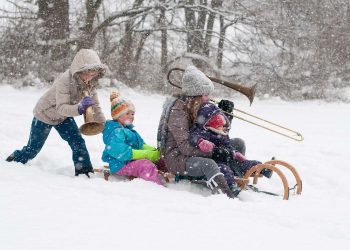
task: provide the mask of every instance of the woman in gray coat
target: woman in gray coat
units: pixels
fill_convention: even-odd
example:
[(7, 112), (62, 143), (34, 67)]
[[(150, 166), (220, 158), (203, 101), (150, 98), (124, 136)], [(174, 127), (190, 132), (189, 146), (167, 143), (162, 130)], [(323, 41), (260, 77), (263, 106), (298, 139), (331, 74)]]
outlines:
[[(210, 101), (208, 96), (214, 90), (214, 86), (210, 79), (203, 73), (194, 66), (188, 66), (185, 71), (182, 80), (182, 92), (181, 96), (167, 100), (164, 106), (158, 133), (158, 138), (159, 148), (164, 158), (166, 166), (170, 172), (176, 175), (195, 177), (200, 177), (204, 176), (207, 180), (208, 185), (213, 188), (217, 188), (227, 195), (228, 197), (233, 198), (237, 195), (239, 191), (230, 189), (223, 175), (220, 171), (218, 164), (213, 159), (220, 159), (220, 157), (227, 157), (226, 152), (221, 152), (219, 148), (215, 148), (212, 152), (206, 153), (195, 147), (190, 144), (189, 137), (190, 129), (197, 117), (198, 110), (201, 104)], [(240, 141), (242, 149), (244, 146), (244, 141)]]
[[(75, 56), (69, 69), (60, 75), (53, 85), (38, 101), (33, 111), (34, 115), (32, 122), (30, 135), (27, 145), (20, 150), (16, 150), (5, 160), (20, 162), (24, 164), (35, 157), (39, 153), (47, 138), (52, 127), (56, 129), (63, 140), (67, 141), (72, 151), (72, 156), (75, 168), (75, 175), (84, 174), (88, 176), (93, 170), (88, 151), (75, 121), (73, 117), (84, 114), (87, 108), (92, 106), (95, 121), (105, 123), (105, 118), (101, 110), (97, 96), (96, 87), (98, 83), (98, 79), (104, 75), (106, 69), (105, 65), (101, 63), (100, 59), (94, 50), (86, 49), (82, 49)], [(90, 96), (83, 96), (83, 91), (88, 91)]]

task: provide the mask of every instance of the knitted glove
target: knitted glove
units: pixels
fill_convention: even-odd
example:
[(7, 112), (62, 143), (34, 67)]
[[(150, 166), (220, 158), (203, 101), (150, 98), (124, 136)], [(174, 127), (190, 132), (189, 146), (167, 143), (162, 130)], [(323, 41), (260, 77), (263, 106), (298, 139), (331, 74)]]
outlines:
[(208, 153), (208, 152), (212, 152), (215, 145), (215, 144), (207, 140), (201, 138), (201, 139), (198, 140), (198, 146), (201, 151)]
[(232, 153), (233, 159), (238, 160), (236, 161), (242, 162), (248, 159), (242, 154), (238, 151), (233, 151)]
[(234, 107), (234, 103), (231, 101), (223, 99), (223, 100), (220, 101), (218, 105), (219, 108), (224, 111), (230, 113), (232, 113)]
[(228, 163), (231, 157), (231, 153), (226, 148), (220, 147), (214, 147), (213, 151), (212, 152), (212, 159), (217, 162), (221, 162)]
[(155, 162), (159, 160), (160, 158), (160, 152), (156, 150), (136, 150), (132, 149), (132, 160), (147, 159), (153, 162)]
[(78, 106), (78, 111), (81, 116), (84, 112), (85, 114), (86, 109), (91, 106), (95, 104), (95, 101), (89, 96), (85, 96), (81, 101)]
[(147, 144), (143, 144), (142, 149), (154, 151), (154, 150), (158, 150), (156, 148), (152, 146)]

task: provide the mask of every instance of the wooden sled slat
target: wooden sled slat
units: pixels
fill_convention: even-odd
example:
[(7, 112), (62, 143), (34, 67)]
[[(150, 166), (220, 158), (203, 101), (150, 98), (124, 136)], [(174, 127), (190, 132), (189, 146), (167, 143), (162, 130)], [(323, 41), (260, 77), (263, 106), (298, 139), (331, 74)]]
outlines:
[(285, 167), (291, 171), (295, 178), (296, 182), (297, 189), (296, 190), (296, 194), (298, 194), (300, 195), (302, 191), (302, 181), (299, 174), (295, 168), (290, 164), (286, 162), (279, 160), (269, 160), (271, 161), (267, 161), (266, 164), (276, 165), (280, 165)]
[[(244, 179), (248, 179), (249, 177), (253, 175), (254, 177), (254, 179), (253, 184), (257, 184), (258, 177), (260, 174), (261, 170), (265, 168), (268, 169), (272, 170), (274, 172), (279, 176), (282, 181), (284, 192), (283, 198), (284, 200), (288, 200), (289, 198), (289, 189), (288, 182), (285, 176), (282, 172), (281, 170), (280, 170), (276, 167), (270, 164), (258, 164), (247, 171), (244, 176)], [(248, 183), (243, 183), (243, 185), (239, 187), (241, 187), (241, 189), (245, 189), (247, 184)]]

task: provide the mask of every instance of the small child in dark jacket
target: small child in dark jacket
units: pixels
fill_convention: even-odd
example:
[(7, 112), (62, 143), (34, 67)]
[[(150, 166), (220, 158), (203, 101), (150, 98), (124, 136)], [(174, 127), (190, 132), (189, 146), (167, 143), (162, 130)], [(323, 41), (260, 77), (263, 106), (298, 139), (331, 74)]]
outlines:
[(103, 139), (105, 146), (102, 157), (102, 161), (109, 163), (109, 166), (111, 174), (116, 174), (128, 177), (138, 177), (148, 181), (151, 181), (160, 185), (164, 185), (154, 162), (158, 161), (160, 157), (160, 153), (156, 148), (146, 144), (142, 138), (133, 127), (133, 124), (135, 109), (134, 105), (129, 101), (119, 98), (119, 93), (113, 91), (110, 97), (111, 103), (111, 115), (113, 120), (106, 121), (103, 133)]
[[(254, 166), (261, 163), (261, 162), (254, 160), (247, 160), (243, 154), (233, 148), (229, 135), (230, 123), (228, 119), (217, 106), (211, 103), (203, 103), (199, 109), (196, 120), (190, 132), (190, 140), (191, 144), (197, 147), (204, 152), (213, 152), (213, 158), (215, 158), (215, 152), (221, 149), (229, 152), (229, 159), (215, 159), (218, 163), (222, 173), (223, 173), (229, 185), (234, 185), (234, 175), (244, 175), (244, 173)], [(270, 179), (272, 173), (271, 170), (264, 169), (261, 173)]]

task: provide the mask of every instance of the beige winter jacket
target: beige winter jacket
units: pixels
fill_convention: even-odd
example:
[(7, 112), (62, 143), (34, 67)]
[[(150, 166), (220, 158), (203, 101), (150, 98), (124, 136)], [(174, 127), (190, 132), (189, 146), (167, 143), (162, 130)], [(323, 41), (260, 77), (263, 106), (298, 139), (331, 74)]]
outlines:
[[(89, 91), (91, 96), (95, 103), (92, 107), (95, 121), (105, 123), (105, 118), (100, 107), (96, 91), (96, 86), (98, 83), (98, 78), (102, 76), (106, 70), (106, 66), (102, 64), (96, 52), (89, 49), (83, 49), (78, 52), (74, 58), (70, 68), (62, 74), (60, 76), (54, 83), (52, 87), (39, 99), (33, 111), (35, 117), (42, 122), (52, 125), (56, 125), (64, 121), (68, 117), (79, 116), (78, 109), (78, 105), (82, 98), (82, 94), (85, 90)], [(95, 69), (100, 71), (100, 76), (90, 81), (89, 86), (86, 86), (80, 79), (77, 74), (78, 73), (91, 69)]]

